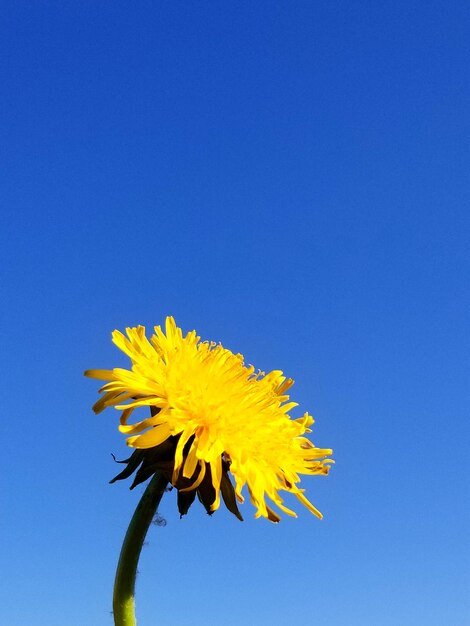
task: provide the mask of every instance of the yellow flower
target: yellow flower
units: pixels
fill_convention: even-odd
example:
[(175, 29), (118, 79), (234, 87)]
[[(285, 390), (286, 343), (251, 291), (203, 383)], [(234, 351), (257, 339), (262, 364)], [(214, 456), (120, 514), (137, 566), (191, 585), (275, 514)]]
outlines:
[[(258, 518), (262, 516), (277, 522), (281, 518), (266, 504), (266, 497), (287, 514), (296, 517), (295, 513), (284, 505), (279, 492), (284, 491), (294, 494), (303, 505), (320, 518), (321, 514), (304, 495), (304, 490), (299, 488), (300, 474), (327, 474), (331, 460), (326, 458), (333, 451), (317, 448), (304, 436), (314, 419), (307, 413), (299, 419), (291, 419), (288, 413), (298, 404), (289, 401), (287, 392), (294, 382), (276, 370), (265, 374), (245, 365), (242, 356), (212, 342), (202, 342), (194, 330), (184, 336), (172, 317), (166, 317), (166, 333), (158, 325), (149, 342), (143, 326), (126, 329), (127, 337), (117, 330), (113, 332), (113, 342), (131, 359), (132, 369), (88, 370), (85, 375), (108, 382), (99, 390), (103, 395), (92, 408), (98, 413), (111, 405), (122, 412), (119, 430), (128, 435), (127, 444), (138, 451), (124, 474), (129, 475), (143, 459), (143, 450), (163, 451), (153, 463), (147, 459), (147, 468), (171, 467), (170, 482), (182, 493), (192, 492), (191, 499), (203, 485), (210, 486), (208, 509), (211, 513), (219, 507), (221, 490), (225, 501), (227, 470), (235, 477), (235, 493), (238, 501), (243, 502), (242, 489), (246, 484)], [(128, 423), (135, 408), (149, 406), (152, 415), (133, 424)]]

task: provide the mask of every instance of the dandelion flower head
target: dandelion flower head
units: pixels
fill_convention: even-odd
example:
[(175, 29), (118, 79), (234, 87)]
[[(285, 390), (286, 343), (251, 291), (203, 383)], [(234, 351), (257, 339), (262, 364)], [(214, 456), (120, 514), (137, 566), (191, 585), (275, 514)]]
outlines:
[[(264, 374), (245, 364), (242, 354), (235, 354), (221, 345), (201, 340), (194, 330), (184, 335), (171, 316), (166, 318), (165, 331), (157, 325), (149, 341), (143, 326), (126, 329), (126, 335), (116, 330), (112, 334), (113, 341), (130, 359), (132, 369), (88, 370), (85, 375), (108, 382), (99, 391), (103, 394), (93, 407), (96, 414), (110, 406), (122, 411), (119, 430), (128, 436), (127, 445), (140, 451), (156, 449), (169, 440), (175, 441), (169, 480), (183, 492), (194, 492), (208, 479), (212, 488), (208, 510), (214, 511), (220, 506), (220, 496), (228, 468), (234, 478), (236, 500), (243, 502), (242, 488), (247, 487), (252, 504), (256, 507), (256, 517), (265, 517), (276, 523), (281, 517), (270, 507), (273, 503), (286, 514), (296, 517), (296, 513), (285, 505), (280, 492), (290, 492), (313, 513), (321, 518), (321, 514), (304, 495), (304, 489), (299, 487), (300, 475), (326, 475), (332, 462), (328, 457), (333, 450), (316, 448), (304, 435), (309, 432), (314, 419), (307, 413), (293, 420), (288, 413), (298, 405), (290, 400), (288, 392), (294, 381), (277, 370)], [(131, 424), (130, 419), (135, 409), (148, 406), (151, 411), (151, 416)]]

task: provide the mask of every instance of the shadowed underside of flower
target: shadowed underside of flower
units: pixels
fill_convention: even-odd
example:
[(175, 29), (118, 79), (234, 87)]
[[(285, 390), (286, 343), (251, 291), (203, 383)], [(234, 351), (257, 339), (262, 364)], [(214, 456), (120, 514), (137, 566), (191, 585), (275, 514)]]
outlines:
[[(321, 513), (304, 497), (304, 490), (298, 487), (301, 475), (328, 474), (331, 450), (316, 448), (304, 435), (314, 420), (306, 412), (302, 418), (291, 419), (288, 412), (296, 406), (286, 393), (293, 383), (279, 371), (272, 371), (266, 375), (245, 364), (242, 355), (236, 354), (212, 342), (202, 342), (194, 330), (185, 336), (172, 317), (167, 317), (165, 332), (158, 325), (149, 341), (142, 326), (126, 329), (127, 337), (118, 331), (113, 331), (113, 342), (131, 359), (131, 369), (89, 370), (84, 375), (108, 382), (99, 390), (103, 394), (93, 407), (97, 414), (111, 405), (122, 411), (119, 430), (128, 435), (127, 444), (137, 450), (125, 462), (128, 466), (114, 480), (127, 477), (136, 472), (134, 485), (144, 481), (159, 469), (167, 474), (170, 482), (177, 488), (180, 513), (185, 514), (197, 495), (210, 513), (219, 508), (221, 495), (228, 509), (241, 519), (235, 500), (243, 502), (242, 488), (246, 485), (257, 516), (263, 516), (277, 523), (281, 517), (266, 503), (267, 498), (287, 514), (296, 517), (295, 513), (284, 505), (279, 492), (286, 491), (292, 493), (313, 513), (321, 518)], [(136, 407), (150, 407), (151, 416), (132, 424), (128, 421)], [(228, 475), (229, 470), (235, 480), (235, 489)]]
[[(162, 472), (169, 483), (173, 479), (174, 457), (179, 437), (171, 436), (164, 442), (155, 447), (143, 450), (136, 449), (129, 458), (118, 462), (126, 465), (125, 469), (112, 479), (110, 483), (128, 478), (135, 473), (130, 489), (144, 482), (158, 471)], [(201, 468), (196, 468), (194, 477), (186, 478), (180, 476), (174, 485), (178, 491), (177, 505), (181, 516), (186, 514), (197, 496), (209, 514), (213, 514), (212, 505), (215, 499), (215, 490), (212, 482), (210, 466), (206, 464), (204, 477), (197, 487), (193, 488)], [(223, 458), (222, 463), (222, 476), (220, 486), (222, 498), (228, 510), (234, 514), (241, 522), (243, 519), (237, 505), (234, 489), (228, 474), (229, 465)], [(186, 456), (187, 450), (192, 443), (190, 439), (182, 456)]]

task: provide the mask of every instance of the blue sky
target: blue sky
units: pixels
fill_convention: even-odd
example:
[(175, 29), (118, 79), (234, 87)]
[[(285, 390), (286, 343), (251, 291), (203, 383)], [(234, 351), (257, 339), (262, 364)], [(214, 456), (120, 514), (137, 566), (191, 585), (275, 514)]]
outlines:
[(334, 448), (336, 463), (329, 477), (304, 480), (308, 495), (326, 517), (320, 522), (305, 510), (276, 526), (253, 518), (254, 508), (245, 503), (243, 524), (222, 510), (209, 519), (196, 504), (180, 522), (173, 493), (166, 496), (160, 511), (168, 525), (151, 529), (141, 562), (136, 596), (139, 623), (167, 626), (281, 626), (308, 622), (342, 626), (461, 626), (470, 623), (468, 470), (469, 348), (469, 6), (463, 2), (338, 2), (324, 2), (18, 2), (2, 3), (0, 26), (0, 72), (2, 92), (0, 123), (1, 242), (3, 423), (2, 480), (2, 622), (11, 626), (111, 625), (111, 593), (115, 565), (125, 529), (140, 495), (123, 484), (106, 484), (116, 471), (110, 452), (122, 458), (127, 452), (112, 409), (97, 417), (91, 411), (98, 385), (82, 377), (85, 368), (127, 365), (110, 340), (111, 330), (141, 323), (151, 328), (171, 313), (182, 327), (224, 344), (263, 370), (280, 369), (297, 380), (291, 396), (317, 419), (311, 439), (319, 446)]

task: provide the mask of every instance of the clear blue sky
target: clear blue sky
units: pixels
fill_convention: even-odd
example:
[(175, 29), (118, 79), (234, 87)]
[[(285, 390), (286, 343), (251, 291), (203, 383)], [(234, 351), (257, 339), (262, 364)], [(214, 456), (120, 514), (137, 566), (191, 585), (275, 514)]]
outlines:
[(111, 588), (122, 537), (141, 491), (129, 492), (126, 484), (106, 484), (116, 472), (110, 453), (126, 456), (124, 437), (117, 432), (117, 412), (91, 413), (98, 384), (82, 377), (83, 369), (127, 364), (110, 342), (111, 330), (141, 323), (150, 327), (172, 314), (183, 328), (223, 343), (263, 370), (280, 369), (297, 380), (291, 395), (316, 418), (313, 442), (335, 450), (336, 464), (328, 478), (306, 479), (307, 494), (326, 516), (321, 523), (304, 509), (297, 520), (284, 518), (278, 526), (253, 518), (254, 508), (245, 503), (243, 524), (222, 510), (209, 519), (197, 505), (180, 522), (172, 493), (162, 503), (167, 527), (152, 529), (141, 562), (136, 599), (140, 626), (285, 626), (308, 623), (335, 626), (462, 626), (470, 623), (468, 448), (469, 431), (470, 29), (468, 2), (283, 1), (3, 2), (0, 12), (1, 113), (0, 118), (0, 239), (3, 414), (0, 623), (10, 626), (111, 626)]

